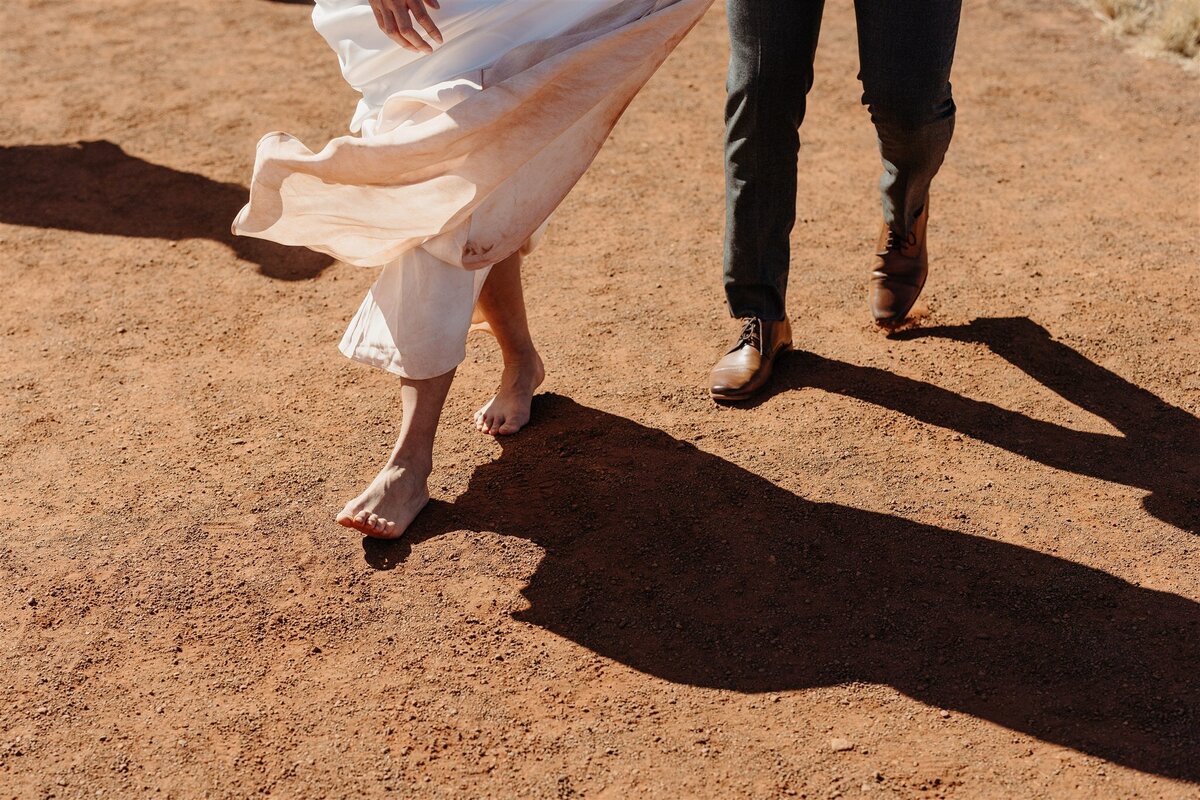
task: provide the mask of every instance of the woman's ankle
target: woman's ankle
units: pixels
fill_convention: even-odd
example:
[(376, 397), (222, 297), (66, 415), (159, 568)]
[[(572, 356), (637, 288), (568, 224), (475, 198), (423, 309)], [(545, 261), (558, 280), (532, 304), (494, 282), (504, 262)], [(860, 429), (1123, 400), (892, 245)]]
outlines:
[(424, 480), (431, 474), (433, 463), (432, 454), (426, 453), (411, 453), (401, 450), (390, 459), (386, 468), (400, 470), (414, 474)]
[(531, 341), (527, 346), (502, 348), (501, 354), (502, 358), (502, 363), (506, 366), (522, 367), (532, 365), (537, 365), (541, 364), (541, 358), (539, 352)]

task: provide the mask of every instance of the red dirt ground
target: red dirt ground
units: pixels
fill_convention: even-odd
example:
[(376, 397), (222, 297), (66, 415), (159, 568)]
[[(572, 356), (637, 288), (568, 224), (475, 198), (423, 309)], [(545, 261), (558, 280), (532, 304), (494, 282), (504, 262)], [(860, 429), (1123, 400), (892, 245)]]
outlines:
[(959, 132), (935, 192), (931, 238), (935, 261), (919, 325), (891, 338), (869, 326), (864, 290), (877, 214), (873, 133), (858, 100), (852, 14), (844, 4), (829, 7), (805, 141), (790, 304), (802, 352), (785, 362), (773, 392), (749, 407), (717, 408), (704, 393), (706, 370), (733, 334), (721, 298), (723, 19), (718, 6), (640, 96), (527, 268), (532, 324), (551, 371), (530, 429), (501, 443), (475, 433), (468, 418), (499, 377), (494, 343), (478, 336), (454, 386), (439, 440), (434, 503), (400, 544), (367, 544), (332, 523), (333, 513), (370, 477), (397, 430), (396, 379), (343, 360), (334, 346), (373, 275), (320, 257), (229, 237), (259, 134), (283, 128), (316, 145), (343, 131), (354, 101), (300, 5), (254, 2), (8, 0), (0, 59), (0, 524), (0, 788), (7, 797), (364, 797), (1200, 797), (1200, 383), (1197, 81), (1170, 64), (1139, 60), (1102, 38), (1086, 12), (1024, 0), (967, 3), (957, 66)]

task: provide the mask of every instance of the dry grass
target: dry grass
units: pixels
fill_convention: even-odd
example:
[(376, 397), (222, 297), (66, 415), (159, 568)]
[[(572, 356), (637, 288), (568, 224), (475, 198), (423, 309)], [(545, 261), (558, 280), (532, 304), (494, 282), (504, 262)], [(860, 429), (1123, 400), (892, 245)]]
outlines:
[(1140, 51), (1169, 55), (1183, 60), (1190, 67), (1200, 69), (1200, 0), (1081, 0), (1104, 20), (1115, 34), (1134, 41)]

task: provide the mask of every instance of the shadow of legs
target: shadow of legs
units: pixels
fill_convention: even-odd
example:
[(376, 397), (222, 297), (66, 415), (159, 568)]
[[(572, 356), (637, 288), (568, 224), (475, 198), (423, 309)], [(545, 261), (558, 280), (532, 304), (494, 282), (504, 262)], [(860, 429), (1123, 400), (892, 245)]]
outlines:
[(1125, 436), (1106, 447), (1093, 452), (1086, 444), (1087, 435), (1065, 429), (1048, 441), (1039, 442), (1041, 453), (1030, 457), (1052, 465), (1053, 456), (1047, 449), (1058, 449), (1074, 443), (1072, 464), (1061, 468), (1149, 490), (1151, 494), (1142, 501), (1146, 510), (1163, 521), (1193, 533), (1200, 533), (1200, 440), (1200, 420), (1104, 368), (1063, 343), (1055, 341), (1047, 331), (1028, 318), (980, 318), (967, 325), (914, 329), (897, 334), (896, 339), (908, 340), (925, 337), (938, 337), (982, 344), (1070, 402), (1108, 421)]
[(503, 457), (478, 469), (462, 498), (413, 528), (410, 546), (443, 530), (500, 525), (500, 532), (534, 541), (547, 552), (525, 591), (531, 607), (517, 616), (641, 671), (679, 683), (749, 692), (776, 691), (859, 681), (887, 684), (929, 705), (955, 710), (1134, 768), (1174, 778), (1200, 781), (1200, 677), (1200, 605), (1176, 595), (1143, 589), (1100, 571), (1028, 549), (839, 505), (809, 502), (755, 475), (654, 429), (552, 395), (537, 398), (538, 423), (513, 439), (502, 440)]
[(855, 365), (800, 351), (779, 362), (770, 393), (756, 401), (762, 403), (777, 393), (793, 389), (813, 388), (852, 397), (893, 410), (932, 425), (949, 429), (1058, 469), (1148, 490), (1143, 508), (1161, 520), (1191, 533), (1200, 532), (1200, 444), (1200, 420), (1094, 363), (1071, 348), (1052, 339), (1047, 331), (1027, 318), (979, 319), (968, 325), (914, 329), (892, 335), (898, 341), (937, 337), (982, 344), (1073, 404), (1102, 417), (1123, 433), (1119, 436), (1086, 432), (1039, 420), (988, 402), (970, 399), (937, 386), (877, 368)]

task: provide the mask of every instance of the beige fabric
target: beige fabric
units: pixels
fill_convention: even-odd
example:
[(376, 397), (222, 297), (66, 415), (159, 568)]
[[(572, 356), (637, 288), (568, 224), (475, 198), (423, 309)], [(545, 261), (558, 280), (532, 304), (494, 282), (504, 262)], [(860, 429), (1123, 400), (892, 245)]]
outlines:
[[(428, 56), (404, 56), (400, 48), (358, 43), (378, 34), (364, 0), (323, 0), (314, 15), (320, 31), (322, 13), (339, 32), (331, 41), (351, 82), (365, 74), (364, 105), (355, 119), (365, 135), (337, 138), (316, 154), (285, 133), (268, 134), (259, 144), (250, 201), (233, 223), (234, 233), (313, 248), (354, 265), (387, 267), (348, 330), (341, 349), (351, 357), (416, 379), (442, 374), (462, 361), (471, 308), (486, 275), (454, 275), (455, 270), (483, 270), (519, 249), (540, 228), (589, 165), (631, 99), (713, 0), (548, 0), (443, 0), (443, 10), (458, 26), (447, 26), (447, 45)], [(569, 26), (552, 35), (514, 44), (522, 34), (561, 19)], [(487, 64), (468, 73), (445, 74), (491, 47)], [(398, 70), (378, 69), (387, 58), (401, 58)], [(446, 65), (439, 75), (436, 60), (445, 48)], [(371, 108), (370, 96), (387, 96)]]

